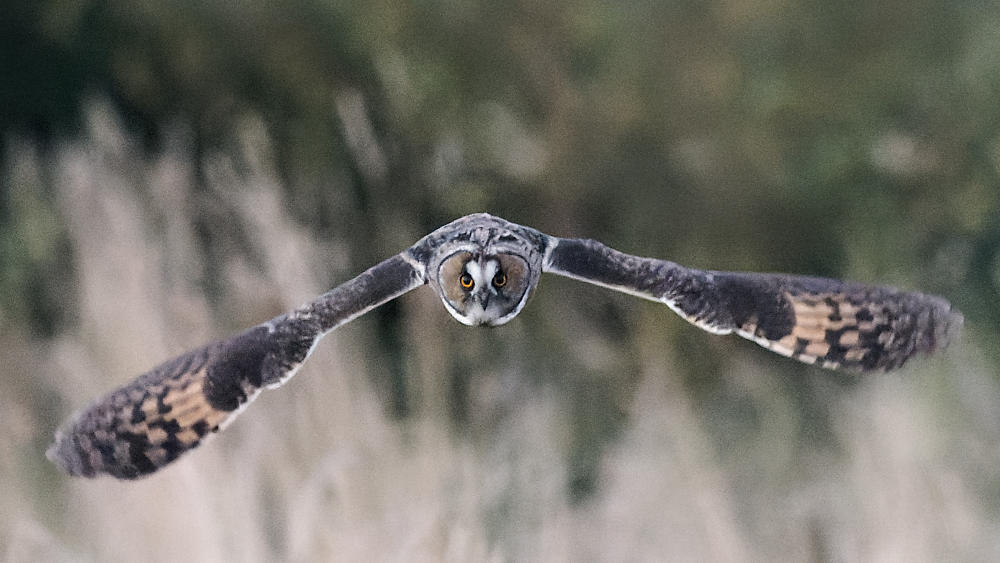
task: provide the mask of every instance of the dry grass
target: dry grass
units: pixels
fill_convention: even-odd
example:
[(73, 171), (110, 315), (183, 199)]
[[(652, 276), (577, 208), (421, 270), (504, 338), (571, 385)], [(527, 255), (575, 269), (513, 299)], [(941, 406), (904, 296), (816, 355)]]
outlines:
[[(625, 407), (627, 427), (602, 454), (597, 491), (579, 503), (570, 501), (565, 453), (572, 430), (557, 388), (544, 383), (524, 391), (531, 367), (515, 358), (486, 368), (477, 389), (484, 411), (471, 420), (475, 431), (455, 432), (448, 418), (448, 392), (439, 374), (448, 366), (448, 344), (480, 350), (496, 337), (513, 347), (529, 337), (517, 326), (498, 333), (457, 328), (426, 290), (404, 298), (403, 309), (417, 408), (402, 422), (391, 420), (366, 374), (377, 373), (382, 361), (365, 348), (374, 325), (363, 318), (329, 336), (300, 375), (279, 391), (266, 393), (222, 436), (161, 473), (137, 482), (69, 480), (42, 458), (55, 426), (88, 400), (176, 353), (292, 307), (330, 285), (320, 264), (338, 257), (336, 244), (317, 240), (283, 211), (278, 181), (269, 169), (265, 135), (258, 127), (247, 126), (243, 172), (223, 155), (212, 156), (210, 187), (226, 208), (216, 214), (237, 223), (249, 247), (220, 254), (225, 262), (207, 265), (188, 217), (205, 200), (194, 189), (193, 168), (180, 132), (155, 159), (140, 155), (106, 108), (93, 106), (86, 139), (63, 146), (52, 162), (40, 162), (30, 149), (19, 150), (11, 178), (50, 173), (75, 253), (77, 323), (51, 340), (30, 339), (15, 327), (0, 328), (0, 357), (6, 367), (0, 386), (0, 551), (8, 561), (96, 560), (101, 561), (382, 561), (718, 561), (773, 560), (887, 561), (998, 560), (1000, 553), (996, 484), (1000, 478), (1000, 395), (995, 378), (974, 353), (975, 330), (946, 356), (907, 369), (907, 373), (841, 387), (810, 371), (801, 384), (826, 405), (832, 422), (825, 447), (803, 447), (807, 425), (782, 379), (769, 372), (759, 353), (749, 347), (733, 350), (721, 383), (754, 405), (756, 424), (741, 427), (741, 412), (699, 412), (702, 405), (675, 374), (676, 362), (657, 321), (640, 318), (638, 383)], [(214, 300), (205, 295), (204, 276), (218, 275), (225, 294)], [(718, 428), (731, 423), (738, 439), (720, 443)], [(720, 345), (705, 335), (705, 354)]]

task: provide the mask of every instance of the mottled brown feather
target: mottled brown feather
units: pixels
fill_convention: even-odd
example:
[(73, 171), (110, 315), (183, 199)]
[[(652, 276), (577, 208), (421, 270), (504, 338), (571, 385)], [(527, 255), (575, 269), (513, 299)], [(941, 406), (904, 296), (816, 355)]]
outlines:
[(964, 318), (944, 300), (930, 295), (827, 279), (765, 274), (727, 274), (735, 285), (745, 284), (754, 291), (773, 294), (775, 299), (783, 304), (780, 308), (788, 311), (790, 323), (784, 333), (765, 330), (757, 323), (762, 314), (737, 314), (736, 333), (755, 341), (774, 352), (828, 368), (841, 368), (859, 371), (884, 371), (900, 368), (910, 357), (929, 354), (946, 346), (960, 329)]
[(929, 295), (824, 278), (778, 274), (706, 271), (688, 268), (668, 261), (632, 256), (612, 249), (596, 241), (580, 239), (558, 239), (550, 254), (546, 271), (665, 303), (689, 322), (718, 335), (734, 332), (780, 354), (828, 368), (841, 368), (859, 371), (884, 371), (898, 368), (915, 355), (932, 353), (944, 347), (959, 332), (963, 322), (962, 315), (943, 299)]
[[(448, 279), (455, 280), (464, 261), (447, 259), (465, 254), (498, 255), (509, 280), (523, 281), (523, 288), (505, 282), (497, 297), (514, 288), (521, 298), (474, 323), (501, 324), (518, 314), (544, 270), (665, 303), (684, 318), (705, 330), (721, 334), (735, 332), (783, 355), (826, 367), (879, 372), (899, 367), (914, 355), (931, 353), (945, 346), (961, 327), (963, 317), (942, 298), (888, 288), (800, 276), (693, 270), (668, 261), (626, 255), (592, 240), (556, 238), (482, 213), (463, 217), (427, 235), (416, 244), (292, 312), (165, 363), (102, 398), (73, 417), (59, 431), (47, 455), (70, 474), (92, 477), (103, 473), (130, 480), (153, 472), (199, 445), (226, 425), (264, 389), (279, 386), (295, 373), (324, 334), (379, 305), (429, 281), (447, 305), (447, 290), (435, 277), (443, 270)], [(453, 307), (448, 310), (462, 322), (472, 323)]]
[(125, 479), (138, 478), (153, 472), (198, 446), (232, 421), (263, 389), (277, 387), (293, 375), (305, 360), (318, 340), (327, 332), (372, 308), (424, 283), (423, 273), (415, 269), (407, 256), (396, 255), (287, 315), (283, 315), (231, 337), (182, 355), (161, 365), (98, 400), (78, 413), (57, 431), (55, 442), (47, 452), (49, 458), (71, 475), (90, 477), (106, 474)]
[(70, 474), (89, 477), (105, 472), (119, 478), (136, 478), (156, 470), (185, 452), (196, 447), (220, 428), (237, 411), (226, 411), (212, 406), (204, 392), (203, 386), (208, 374), (208, 365), (194, 369), (181, 369), (189, 360), (211, 356), (212, 350), (208, 347), (166, 363), (109, 395), (83, 411), (57, 432), (56, 440), (47, 455)]

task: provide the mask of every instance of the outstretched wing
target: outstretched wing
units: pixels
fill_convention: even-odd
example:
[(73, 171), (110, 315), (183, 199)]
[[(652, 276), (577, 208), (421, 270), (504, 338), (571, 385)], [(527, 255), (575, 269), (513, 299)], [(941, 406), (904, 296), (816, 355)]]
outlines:
[(596, 241), (552, 238), (544, 271), (592, 283), (664, 303), (693, 324), (718, 335), (734, 332), (780, 354), (829, 368), (844, 368), (859, 371), (884, 371), (898, 368), (913, 355), (930, 353), (945, 346), (961, 327), (962, 315), (943, 299), (934, 296), (829, 279), (791, 275), (704, 271), (686, 268), (672, 262), (632, 256), (614, 250)]
[(232, 421), (263, 389), (278, 387), (296, 372), (323, 335), (360, 315), (425, 283), (423, 267), (404, 252), (383, 262), (296, 310), (249, 329), (235, 336), (187, 353), (165, 363), (105, 396), (74, 416), (56, 434), (55, 442), (48, 451), (48, 457), (70, 474), (88, 477), (106, 474), (125, 479), (142, 477), (157, 470), (198, 445)]

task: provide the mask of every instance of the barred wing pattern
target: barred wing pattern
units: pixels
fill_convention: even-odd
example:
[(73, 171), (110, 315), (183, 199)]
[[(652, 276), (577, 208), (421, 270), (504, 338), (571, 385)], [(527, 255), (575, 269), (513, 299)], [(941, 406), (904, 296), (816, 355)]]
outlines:
[[(896, 369), (913, 356), (941, 349), (961, 326), (962, 316), (942, 299), (927, 295), (820, 278), (774, 274), (705, 271), (686, 268), (671, 262), (627, 255), (590, 240), (559, 238), (485, 214), (472, 214), (437, 229), (407, 249), (296, 310), (225, 339), (170, 360), (84, 409), (58, 430), (48, 456), (70, 474), (89, 477), (105, 474), (128, 480), (150, 474), (194, 448), (230, 423), (263, 389), (278, 387), (298, 370), (322, 335), (383, 303), (429, 282), (448, 307), (450, 293), (478, 298), (470, 316), (452, 307), (449, 311), (466, 324), (501, 325), (517, 315), (536, 286), (541, 272), (550, 272), (661, 302), (700, 328), (719, 334), (734, 332), (780, 354), (827, 367), (869, 372)], [(521, 287), (521, 297), (503, 302), (501, 287)], [(493, 281), (482, 280), (474, 295), (474, 276), (486, 271)], [(499, 270), (506, 261), (519, 267)]]
[(79, 413), (57, 432), (55, 442), (48, 451), (48, 457), (72, 475), (91, 477), (104, 473), (123, 479), (138, 478), (153, 472), (194, 448), (230, 423), (264, 388), (276, 388), (294, 375), (323, 335), (359, 315), (424, 283), (424, 274), (405, 253), (391, 258), (296, 310), (249, 329), (235, 336), (185, 354), (165, 363), (100, 399)]
[(603, 286), (664, 303), (690, 322), (708, 331), (719, 334), (734, 332), (775, 352), (810, 364), (861, 371), (884, 371), (898, 368), (915, 355), (928, 354), (946, 345), (962, 326), (962, 316), (946, 301), (935, 296), (822, 278), (776, 274), (705, 271), (687, 268), (671, 262), (628, 255), (614, 250), (596, 241), (577, 239), (556, 239), (546, 262), (546, 271)]

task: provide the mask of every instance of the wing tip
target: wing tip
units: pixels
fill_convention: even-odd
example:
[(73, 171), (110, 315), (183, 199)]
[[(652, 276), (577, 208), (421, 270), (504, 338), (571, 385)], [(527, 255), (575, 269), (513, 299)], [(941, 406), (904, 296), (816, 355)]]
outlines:
[[(871, 302), (865, 304), (853, 303), (860, 311), (848, 310), (848, 315), (842, 319), (843, 307), (852, 303), (849, 299), (838, 307), (828, 303), (830, 310), (823, 309), (822, 303), (804, 302), (803, 311), (796, 310), (792, 330), (782, 338), (773, 338), (761, 332), (757, 324), (744, 325), (736, 331), (739, 335), (754, 341), (772, 351), (799, 361), (829, 369), (838, 369), (860, 373), (887, 372), (897, 370), (916, 356), (930, 356), (941, 352), (960, 338), (965, 317), (945, 299), (927, 294), (901, 292), (884, 288), (869, 288), (862, 296)], [(876, 321), (872, 316), (872, 310), (880, 311), (881, 319)], [(867, 322), (869, 326), (861, 328), (861, 321)], [(822, 314), (815, 319), (817, 310)]]
[(933, 338), (934, 340), (928, 350), (930, 352), (941, 349), (945, 349), (952, 344), (960, 340), (964, 325), (964, 315), (948, 302), (942, 299), (939, 308), (934, 312), (937, 313), (932, 321), (934, 325)]
[(947, 341), (954, 341), (959, 339), (964, 325), (964, 315), (958, 310), (949, 304), (948, 308), (947, 329), (946, 336), (948, 337)]
[(909, 336), (901, 335), (901, 342), (909, 341), (908, 344), (882, 350), (874, 357), (877, 361), (872, 365), (854, 366), (861, 371), (872, 371), (887, 372), (899, 369), (911, 359), (918, 356), (928, 357), (943, 351), (960, 339), (964, 323), (964, 316), (948, 301), (940, 297), (924, 294), (909, 294), (918, 298), (915, 310), (911, 311), (916, 320), (910, 330)]
[(46, 450), (46, 458), (69, 475), (90, 478), (95, 477), (97, 474), (92, 465), (85, 460), (76, 442), (72, 428), (61, 428), (56, 431), (53, 443)]

